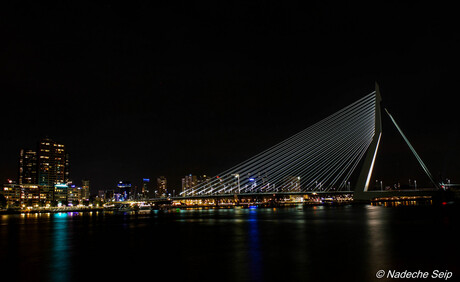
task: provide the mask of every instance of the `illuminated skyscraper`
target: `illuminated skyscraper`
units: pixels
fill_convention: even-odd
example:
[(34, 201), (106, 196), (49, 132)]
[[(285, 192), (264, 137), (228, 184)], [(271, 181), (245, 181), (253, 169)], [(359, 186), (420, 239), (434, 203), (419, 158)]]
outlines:
[(68, 182), (69, 178), (68, 161), (68, 157), (65, 153), (65, 149), (63, 144), (59, 144), (55, 142), (48, 138), (44, 138), (38, 143), (37, 158), (38, 184), (50, 187), (52, 187), (56, 184), (62, 184)]
[(140, 191), (139, 194), (140, 198), (143, 199), (147, 199), (154, 196), (153, 193), (153, 192), (150, 186), (150, 179), (148, 178), (143, 178), (142, 182), (142, 186)]
[(161, 176), (157, 178), (157, 186), (158, 184), (157, 195), (155, 196), (160, 197), (167, 197), (167, 181), (166, 177), (162, 176)]
[(198, 184), (197, 177), (196, 175), (188, 174), (190, 175), (186, 175), (183, 179), (182, 177), (182, 192), (195, 186)]
[(118, 188), (116, 193), (114, 193), (115, 200), (118, 201), (126, 201), (129, 199), (131, 188), (132, 186), (130, 181), (119, 181), (117, 185)]
[(89, 201), (90, 195), (90, 181), (88, 180), (82, 180), (81, 194), (80, 199), (85, 201)]
[(210, 180), (209, 179), (206, 175), (198, 175), (200, 176), (189, 174), (182, 178), (182, 192), (183, 192), (187, 189), (194, 187), (199, 184), (206, 183)]
[(27, 150), (21, 149), (20, 152), (19, 167), (19, 171), (18, 184), (37, 184), (37, 152), (32, 150)]
[[(49, 202), (53, 200), (57, 200), (61, 201), (65, 200), (66, 191), (64, 186), (69, 180), (69, 156), (65, 152), (65, 145), (59, 144), (48, 138), (44, 138), (37, 144), (37, 150), (20, 150), (18, 183), (21, 185), (24, 184), (33, 184), (38, 186), (41, 201)], [(59, 188), (55, 186), (59, 184)]]

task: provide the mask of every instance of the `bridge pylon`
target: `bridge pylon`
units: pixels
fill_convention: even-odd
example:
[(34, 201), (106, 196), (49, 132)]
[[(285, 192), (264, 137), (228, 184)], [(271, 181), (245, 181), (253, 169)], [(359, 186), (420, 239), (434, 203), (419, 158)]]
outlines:
[(356, 186), (354, 192), (354, 198), (359, 199), (361, 194), (367, 192), (368, 190), (377, 154), (381, 139), (382, 133), (381, 110), (381, 103), (382, 99), (380, 93), (379, 86), (377, 82), (375, 82), (375, 90), (374, 92), (376, 96), (375, 103), (375, 130), (373, 138), (371, 144), (370, 144), (365, 157), (361, 171), (357, 180)]

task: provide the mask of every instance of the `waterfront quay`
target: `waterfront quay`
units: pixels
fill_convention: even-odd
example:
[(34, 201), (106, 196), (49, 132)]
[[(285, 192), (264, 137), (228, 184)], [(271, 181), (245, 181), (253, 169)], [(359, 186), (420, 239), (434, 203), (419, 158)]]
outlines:
[(102, 211), (104, 207), (89, 206), (85, 206), (81, 205), (83, 206), (71, 206), (49, 207), (32, 207), (14, 208), (0, 209), (0, 214), (8, 214), (29, 213), (51, 213), (74, 212), (81, 212)]
[(365, 204), (387, 206), (412, 205), (427, 205), (440, 204), (444, 205), (453, 203), (456, 197), (446, 197), (446, 192), (442, 193), (431, 190), (420, 190), (418, 191), (380, 191), (368, 192), (365, 200), (351, 191), (296, 192), (229, 194), (163, 198), (157, 198), (146, 200), (114, 201), (110, 201), (103, 203), (85, 205), (50, 207), (26, 207), (0, 210), (0, 214), (17, 213), (48, 213), (71, 212), (100, 211), (111, 211), (120, 212), (157, 210), (180, 209), (199, 209), (206, 208), (217, 209), (279, 207), (288, 207), (354, 204)]
[(262, 207), (283, 206), (289, 206), (303, 204), (317, 205), (335, 203), (349, 203), (353, 201), (353, 192), (347, 191), (341, 192), (315, 192), (311, 193), (297, 192), (261, 193), (231, 194), (225, 194), (198, 196), (178, 197), (171, 199), (171, 206), (192, 207), (201, 207), (205, 206), (212, 207), (245, 207), (258, 206)]
[(157, 198), (138, 201), (134, 200), (126, 201), (109, 201), (102, 204), (83, 206), (85, 205), (71, 206), (49, 207), (35, 207), (31, 206), (12, 209), (6, 209), (0, 210), (0, 213), (45, 213), (54, 212), (103, 211), (134, 211), (145, 210), (168, 209), (221, 208), (241, 208), (264, 207), (283, 207), (303, 205), (324, 205), (349, 203), (353, 202), (353, 193), (348, 191), (347, 192), (333, 193), (321, 192), (308, 194), (302, 193), (264, 193), (242, 194), (227, 194), (200, 196), (181, 197), (169, 198)]
[(333, 195), (329, 193), (314, 193), (310, 195), (299, 193), (295, 194), (291, 193), (274, 193), (236, 194), (227, 194), (200, 196), (165, 198), (152, 199), (148, 201), (136, 202), (137, 201), (115, 202), (111, 202), (104, 204), (104, 210), (109, 211), (134, 211), (151, 209), (152, 210), (183, 209), (194, 209), (211, 208), (220, 209), (270, 207), (289, 207), (303, 205), (320, 205), (343, 204), (353, 202), (352, 193), (341, 193)]

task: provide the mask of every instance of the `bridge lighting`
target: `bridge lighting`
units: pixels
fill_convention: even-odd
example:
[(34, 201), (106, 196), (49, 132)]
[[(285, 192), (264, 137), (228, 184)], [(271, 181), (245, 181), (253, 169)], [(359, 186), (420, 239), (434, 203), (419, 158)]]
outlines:
[(439, 189), (439, 184), (435, 182), (432, 175), (413, 147), (396, 122), (390, 113), (389, 113), (387, 109), (385, 109), (386, 112), (395, 126), (406, 143), (409, 147), (428, 177), (434, 186)]
[[(320, 191), (336, 188), (340, 190), (347, 188), (348, 181), (365, 154), (374, 137), (375, 131), (375, 115), (376, 93), (373, 92), (344, 108), (274, 146), (243, 162), (219, 174), (220, 176), (212, 178), (205, 182), (188, 189), (183, 195), (208, 195), (216, 193), (236, 192), (235, 183), (239, 192), (250, 193), (260, 189), (266, 192), (273, 193), (284, 188), (289, 190), (296, 189), (303, 191)], [(263, 188), (255, 185), (256, 177), (251, 177), (256, 172), (265, 176), (262, 178)], [(289, 187), (285, 186), (287, 178), (292, 183), (292, 176), (296, 182), (302, 180), (302, 187), (297, 183)], [(240, 187), (240, 175), (244, 175), (243, 182), (243, 187)], [(217, 185), (222, 185), (218, 190)], [(232, 174), (236, 171), (240, 172)]]
[(237, 178), (238, 189), (238, 193), (242, 192), (241, 191), (240, 186), (240, 176), (237, 172), (237, 174), (231, 174), (235, 176), (235, 178)]

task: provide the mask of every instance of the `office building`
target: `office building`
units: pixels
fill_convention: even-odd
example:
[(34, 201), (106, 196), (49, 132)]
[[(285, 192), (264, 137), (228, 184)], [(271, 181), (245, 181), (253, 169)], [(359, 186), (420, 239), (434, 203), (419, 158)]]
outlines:
[(37, 207), (41, 205), (40, 198), (40, 189), (39, 185), (35, 184), (22, 184), (21, 187), (21, 206), (33, 207)]
[(132, 186), (130, 181), (119, 181), (117, 185), (117, 190), (114, 194), (115, 201), (126, 201), (129, 199), (131, 188)]
[(70, 185), (67, 189), (67, 199), (68, 203), (74, 206), (79, 204), (81, 199), (81, 192), (82, 188), (80, 187), (78, 187), (74, 184), (70, 184)]
[(82, 186), (80, 192), (80, 200), (85, 201), (89, 201), (90, 195), (90, 181), (88, 180), (82, 180)]
[(167, 181), (166, 177), (162, 176), (161, 176), (157, 178), (157, 190), (156, 197), (161, 197), (159, 198), (168, 197), (167, 186)]
[(68, 167), (66, 170), (66, 166), (69, 166), (68, 156), (65, 152), (65, 148), (63, 144), (59, 144), (48, 138), (44, 138), (38, 143), (37, 160), (38, 184), (50, 187), (52, 187), (57, 184), (61, 184), (69, 182), (69, 172)]
[(7, 184), (3, 184), (1, 191), (0, 189), (0, 194), (4, 196), (6, 200), (6, 206), (9, 207), (17, 206), (18, 207), (20, 206), (21, 198), (21, 187), (19, 184), (9, 183)]
[(191, 188), (197, 185), (197, 177), (196, 175), (188, 174), (190, 175), (186, 175), (183, 179), (182, 177), (182, 192), (185, 192), (186, 190)]
[(189, 174), (182, 178), (182, 192), (193, 187), (197, 186), (197, 185), (206, 183), (210, 180), (209, 179), (206, 175), (198, 175), (200, 176)]
[(55, 184), (54, 187), (53, 201), (58, 205), (67, 205), (68, 203), (68, 190), (69, 188), (67, 184)]
[(19, 171), (18, 184), (37, 184), (37, 152), (33, 150), (29, 150), (22, 149), (20, 150), (19, 167)]
[[(32, 184), (38, 187), (38, 190), (34, 190), (26, 185), (26, 189), (28, 197), (38, 191), (40, 203), (43, 204), (43, 202), (49, 203), (52, 201), (67, 201), (67, 192), (64, 186), (69, 180), (70, 169), (69, 168), (69, 154), (66, 154), (64, 145), (53, 141), (49, 138), (44, 138), (38, 142), (36, 150), (24, 149), (20, 149), (18, 185)], [(36, 196), (30, 196), (33, 198), (27, 200), (34, 200)]]
[(142, 199), (147, 199), (153, 197), (153, 192), (150, 186), (150, 179), (148, 178), (143, 178), (142, 182), (142, 186), (139, 192), (139, 198)]

